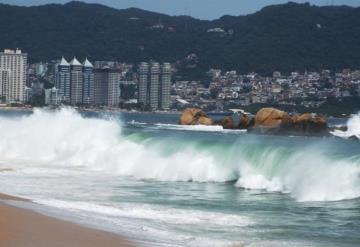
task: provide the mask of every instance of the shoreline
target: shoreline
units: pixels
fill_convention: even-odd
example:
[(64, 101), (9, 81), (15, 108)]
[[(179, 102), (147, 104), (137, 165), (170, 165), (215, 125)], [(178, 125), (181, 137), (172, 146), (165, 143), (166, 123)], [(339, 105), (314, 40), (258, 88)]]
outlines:
[(30, 200), (0, 193), (0, 246), (13, 247), (45, 247), (49, 246), (58, 247), (68, 246), (87, 247), (96, 247), (100, 246), (115, 247), (129, 247), (136, 246), (128, 240), (123, 237), (114, 233), (94, 229), (78, 224), (48, 216), (26, 209), (21, 208), (7, 204), (7, 201), (29, 202), (32, 203)]
[[(117, 108), (95, 108), (97, 107), (91, 108), (85, 108), (73, 106), (67, 106), (65, 107), (70, 107), (80, 112), (101, 112), (122, 113), (127, 113), (134, 114), (138, 113), (145, 114), (171, 114), (178, 115), (182, 113), (178, 111), (156, 111), (152, 112), (140, 111), (136, 111)], [(0, 110), (9, 111), (16, 111), (33, 112), (35, 108), (36, 109), (43, 109), (41, 108), (48, 109), (58, 109), (62, 107), (54, 108), (53, 108), (46, 106), (41, 107), (15, 106), (0, 106)]]
[[(102, 112), (119, 113), (140, 114), (154, 114), (175, 115), (181, 115), (182, 111), (144, 111), (130, 110), (118, 108), (109, 107), (109, 108), (104, 107), (106, 108), (89, 107), (91, 108), (72, 106), (68, 106), (75, 109), (80, 112)], [(35, 110), (33, 109), (51, 108), (51, 106), (43, 106), (39, 107), (27, 106), (1, 106), (0, 104), (0, 110), (6, 110), (10, 111), (12, 110), (17, 111), (32, 112)], [(349, 119), (350, 118), (352, 114), (345, 116), (336, 116), (328, 115), (327, 118), (345, 119)], [(209, 115), (216, 115), (220, 114), (220, 115), (224, 114), (226, 115), (231, 113), (228, 111), (226, 112), (208, 112)]]

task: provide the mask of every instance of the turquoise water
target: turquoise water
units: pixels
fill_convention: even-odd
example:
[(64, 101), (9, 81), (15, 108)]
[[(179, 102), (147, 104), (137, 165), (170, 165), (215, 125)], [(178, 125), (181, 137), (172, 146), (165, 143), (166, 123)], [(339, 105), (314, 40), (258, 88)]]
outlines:
[(0, 168), (10, 168), (14, 170), (0, 173), (1, 192), (27, 197), (45, 206), (36, 209), (50, 214), (129, 236), (142, 246), (350, 246), (360, 246), (360, 142), (331, 137), (321, 138), (253, 135), (240, 131), (226, 131), (216, 127), (186, 127), (177, 125), (178, 115), (88, 113), (81, 115), (70, 109), (64, 109), (58, 112), (37, 111), (33, 114), (13, 112), (0, 112)]

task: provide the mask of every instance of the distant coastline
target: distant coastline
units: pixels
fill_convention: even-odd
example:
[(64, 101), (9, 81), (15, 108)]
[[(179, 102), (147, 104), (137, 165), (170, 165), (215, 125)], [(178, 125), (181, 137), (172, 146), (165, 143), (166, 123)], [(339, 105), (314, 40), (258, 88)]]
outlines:
[[(108, 108), (86, 107), (78, 107), (68, 106), (80, 112), (111, 112), (115, 113), (142, 114), (168, 114), (179, 115), (183, 112), (181, 111), (151, 111), (153, 112), (145, 111), (131, 110), (116, 108)], [(54, 109), (58, 109), (62, 107), (58, 107), (54, 108), (50, 107), (22, 106), (1, 106), (0, 104), (0, 110), (11, 111), (20, 111), (33, 112), (33, 110), (37, 108)], [(231, 114), (231, 111), (225, 111), (221, 112), (208, 112), (209, 115), (227, 115)], [(328, 117), (333, 118), (333, 117), (337, 118), (346, 119), (350, 117), (349, 115), (339, 115), (331, 116), (333, 115), (328, 115)]]
[[(135, 113), (148, 114), (173, 114), (178, 115), (182, 113), (178, 111), (153, 111), (155, 112), (141, 111), (129, 110), (117, 108), (99, 108), (93, 107), (95, 108), (89, 107), (85, 107), (87, 108), (68, 106), (80, 112), (112, 112), (117, 113), (115, 112), (124, 113), (132, 113), (137, 114)], [(17, 111), (22, 111), (33, 112), (33, 110), (38, 108), (51, 109), (58, 109), (62, 107), (50, 108), (52, 107), (46, 107), (26, 106), (0, 106), (0, 110)]]

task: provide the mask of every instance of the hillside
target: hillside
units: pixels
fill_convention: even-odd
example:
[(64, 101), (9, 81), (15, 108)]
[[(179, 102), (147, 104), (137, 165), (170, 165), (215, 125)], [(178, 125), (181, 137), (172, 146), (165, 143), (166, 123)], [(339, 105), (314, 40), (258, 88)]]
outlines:
[[(55, 4), (32, 7), (22, 7), (0, 4), (0, 49), (18, 47), (29, 53), (31, 62), (50, 60), (64, 56), (70, 58), (75, 55), (81, 58), (87, 56), (93, 60), (115, 59), (120, 61), (135, 62), (151, 59), (162, 61), (177, 61), (185, 67), (195, 67), (199, 71), (204, 71), (211, 67), (227, 69), (235, 69), (241, 72), (256, 71), (262, 73), (271, 73), (274, 69), (286, 72), (294, 70), (318, 70), (324, 68), (336, 69), (349, 68), (360, 68), (360, 8), (343, 7), (319, 7), (302, 4), (291, 3), (266, 7), (257, 13), (245, 16), (225, 16), (213, 21), (204, 21), (185, 16), (170, 16), (134, 8), (119, 10), (96, 4), (87, 4), (80, 2), (71, 2), (64, 5)], [(198, 58), (185, 59), (189, 54), (196, 54)]]

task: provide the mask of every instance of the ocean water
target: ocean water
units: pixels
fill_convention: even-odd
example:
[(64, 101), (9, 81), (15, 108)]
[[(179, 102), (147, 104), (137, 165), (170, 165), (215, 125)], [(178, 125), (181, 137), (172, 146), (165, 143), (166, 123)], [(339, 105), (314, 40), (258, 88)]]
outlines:
[[(0, 111), (0, 192), (33, 199), (38, 205), (22, 203), (21, 207), (31, 207), (44, 213), (128, 236), (140, 246), (360, 246), (360, 142), (346, 139), (351, 136), (360, 134), (360, 117), (356, 114), (348, 121), (348, 132), (334, 132), (334, 137), (321, 137), (266, 136), (251, 134), (238, 130), (225, 130), (217, 126), (177, 126), (178, 115), (162, 114), (116, 113), (78, 113), (69, 107), (58, 111), (36, 110), (32, 113), (5, 111)], [(342, 120), (333, 120), (334, 124), (347, 123)]]

